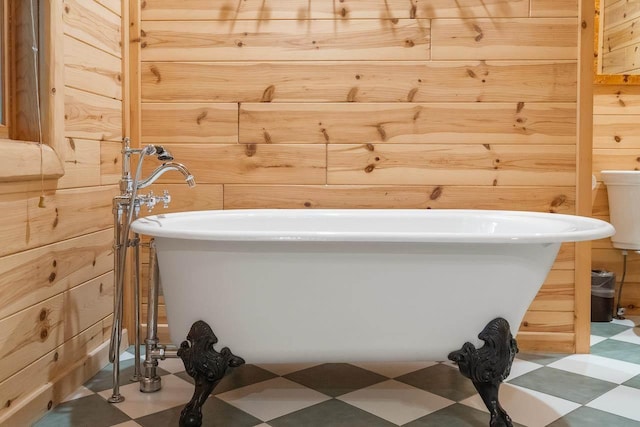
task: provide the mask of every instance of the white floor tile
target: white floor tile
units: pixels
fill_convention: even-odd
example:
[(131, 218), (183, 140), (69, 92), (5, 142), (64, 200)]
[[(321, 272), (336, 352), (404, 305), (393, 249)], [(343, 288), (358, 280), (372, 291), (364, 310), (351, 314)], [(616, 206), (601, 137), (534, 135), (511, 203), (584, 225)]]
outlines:
[(328, 396), (283, 378), (279, 377), (217, 395), (216, 397), (246, 412), (263, 421), (267, 421), (322, 402), (331, 399)]
[(640, 389), (637, 389), (625, 386), (620, 386), (591, 401), (586, 406), (611, 413), (637, 421), (640, 421)]
[(340, 396), (338, 399), (398, 425), (404, 424), (446, 407), (454, 403), (450, 400), (394, 380), (389, 380), (384, 382)]
[(126, 422), (111, 426), (112, 427), (141, 427), (140, 424), (139, 424), (134, 421), (128, 421)]
[(432, 366), (437, 364), (437, 362), (360, 362), (351, 364), (390, 378), (394, 378)]
[(602, 380), (620, 384), (640, 374), (640, 365), (631, 363), (589, 354), (578, 354), (571, 355), (548, 365), (550, 367)]
[(122, 353), (121, 352), (119, 359), (120, 361), (124, 361), (132, 359), (136, 358), (135, 357), (135, 355), (126, 351)]
[[(543, 427), (581, 406), (582, 405), (576, 403), (535, 391), (509, 384), (503, 384), (500, 389), (500, 402), (515, 423), (516, 422), (531, 427)], [(488, 412), (479, 395), (477, 394), (460, 402), (460, 403), (483, 411)]]
[(159, 368), (171, 373), (183, 372), (185, 369), (184, 365), (181, 359), (177, 358), (169, 358), (167, 359), (158, 361), (159, 365), (158, 364)]
[(269, 371), (277, 375), (282, 376), (319, 365), (319, 363), (288, 363), (274, 364), (268, 363), (270, 364), (257, 364), (256, 366)]
[(633, 327), (634, 326), (638, 325), (638, 321), (639, 319), (638, 317), (630, 316), (626, 316), (625, 319), (612, 319), (611, 323), (620, 325)]
[(519, 359), (515, 358), (511, 368), (510, 374), (506, 381), (508, 381), (535, 370), (544, 367), (542, 365), (532, 362)]
[(590, 346), (593, 346), (601, 342), (606, 340), (608, 338), (594, 335), (590, 335)]
[[(132, 418), (138, 418), (147, 415), (165, 410), (173, 407), (186, 404), (191, 398), (193, 393), (193, 385), (173, 375), (166, 375), (162, 377), (162, 389), (154, 393), (143, 393), (139, 391), (139, 383), (133, 383), (120, 388), (120, 393), (125, 397), (124, 401), (114, 405), (120, 410)], [(97, 393), (106, 399), (112, 395), (112, 390), (106, 390), (99, 393)]]
[(78, 387), (75, 391), (64, 398), (60, 403), (78, 399), (79, 398), (84, 397), (95, 394), (93, 391), (83, 386)]
[(612, 336), (611, 339), (622, 341), (634, 344), (640, 345), (640, 327), (635, 327), (627, 330), (619, 334)]

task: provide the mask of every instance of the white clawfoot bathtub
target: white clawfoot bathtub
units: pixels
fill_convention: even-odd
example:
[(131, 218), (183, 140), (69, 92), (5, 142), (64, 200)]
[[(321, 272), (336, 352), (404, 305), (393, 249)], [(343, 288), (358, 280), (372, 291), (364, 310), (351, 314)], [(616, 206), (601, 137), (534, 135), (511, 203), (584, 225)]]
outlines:
[(508, 211), (452, 210), (285, 210), (200, 211), (151, 216), (132, 223), (134, 232), (154, 236), (172, 341), (177, 344), (184, 340), (193, 322), (201, 319), (210, 324), (223, 346), (228, 346), (249, 363), (441, 360), (467, 341), (478, 344), (477, 335), (488, 322), (499, 316), (509, 321), (514, 337), (525, 313), (551, 268), (561, 243), (609, 237), (615, 231), (610, 224), (594, 219), (569, 215)]

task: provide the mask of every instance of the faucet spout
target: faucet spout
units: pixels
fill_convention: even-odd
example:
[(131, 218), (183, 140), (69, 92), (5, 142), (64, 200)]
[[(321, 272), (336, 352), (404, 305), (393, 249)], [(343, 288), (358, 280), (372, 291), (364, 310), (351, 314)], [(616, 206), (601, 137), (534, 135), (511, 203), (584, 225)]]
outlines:
[(142, 189), (152, 184), (162, 175), (166, 172), (172, 170), (180, 172), (184, 176), (186, 184), (191, 188), (197, 185), (193, 176), (189, 171), (183, 164), (176, 162), (166, 162), (154, 170), (149, 177), (139, 182), (137, 188)]

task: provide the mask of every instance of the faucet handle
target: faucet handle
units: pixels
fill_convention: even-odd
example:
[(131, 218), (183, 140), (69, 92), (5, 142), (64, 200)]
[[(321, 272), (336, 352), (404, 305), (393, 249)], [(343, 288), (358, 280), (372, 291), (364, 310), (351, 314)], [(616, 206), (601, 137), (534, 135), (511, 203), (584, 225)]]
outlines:
[(169, 203), (171, 202), (171, 197), (168, 190), (165, 190), (164, 189), (162, 198), (161, 198), (163, 202), (163, 206), (165, 209), (169, 207)]
[(155, 206), (157, 202), (157, 200), (155, 196), (154, 195), (152, 190), (150, 190), (148, 194), (144, 197), (144, 201), (143, 203), (147, 206), (148, 212), (151, 212)]

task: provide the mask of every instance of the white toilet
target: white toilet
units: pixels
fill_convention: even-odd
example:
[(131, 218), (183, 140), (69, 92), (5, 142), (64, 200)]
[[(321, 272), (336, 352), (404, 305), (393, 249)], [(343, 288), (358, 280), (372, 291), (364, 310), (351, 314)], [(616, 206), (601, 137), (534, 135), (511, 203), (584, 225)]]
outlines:
[(602, 178), (607, 187), (610, 216), (610, 221), (617, 231), (611, 238), (614, 247), (625, 250), (640, 251), (640, 171), (616, 170), (605, 170), (601, 172)]

